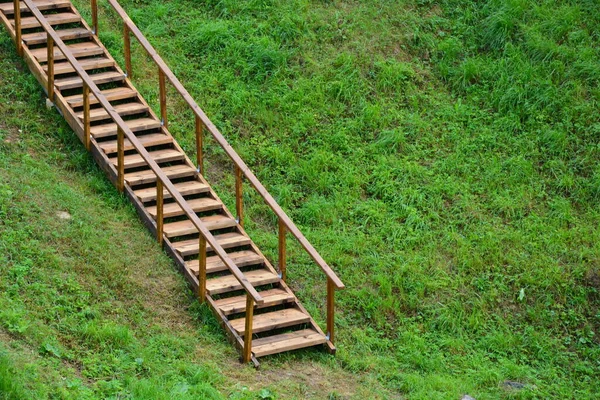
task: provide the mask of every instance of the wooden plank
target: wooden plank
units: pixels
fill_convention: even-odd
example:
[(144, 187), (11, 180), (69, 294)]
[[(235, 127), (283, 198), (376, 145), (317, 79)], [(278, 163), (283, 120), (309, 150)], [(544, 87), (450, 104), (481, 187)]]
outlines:
[[(223, 204), (219, 201), (209, 197), (188, 200), (188, 205), (196, 212), (203, 212), (222, 209)], [(185, 214), (181, 208), (176, 202), (172, 202), (164, 205), (164, 217), (169, 218), (179, 216)], [(156, 217), (156, 213), (157, 209), (156, 206), (151, 206), (146, 209), (152, 217)]]
[[(92, 36), (91, 32), (85, 28), (72, 28), (70, 29), (58, 30), (57, 33), (63, 41), (70, 40), (88, 38)], [(22, 36), (22, 40), (28, 45), (30, 46), (32, 45), (45, 44), (47, 40), (47, 34), (44, 32), (36, 32), (34, 33), (29, 33)], [(73, 68), (71, 72), (75, 72)]]
[[(253, 322), (253, 333), (257, 333), (283, 328), (310, 322), (310, 316), (295, 308), (286, 309), (255, 315)], [(237, 318), (239, 319), (230, 320), (232, 327), (242, 336), (245, 334), (245, 318)], [(210, 284), (210, 280), (207, 282)]]
[[(170, 135), (166, 135), (162, 133), (158, 133), (154, 134), (150, 134), (137, 137), (145, 147), (149, 147), (169, 144), (173, 143), (173, 139)], [(117, 151), (116, 140), (110, 140), (112, 141), (102, 142), (98, 146), (107, 154), (111, 154)], [(126, 139), (124, 145), (125, 143), (125, 149), (126, 151), (135, 149), (134, 147), (128, 139)]]
[[(285, 290), (278, 288), (268, 290), (259, 292), (265, 301), (265, 303), (257, 308), (263, 308), (293, 302), (295, 298), (293, 294)], [(215, 303), (224, 314), (227, 315), (245, 312), (246, 308), (246, 295), (244, 295), (226, 298), (214, 301)]]
[[(156, 182), (156, 176), (152, 170), (146, 170), (142, 171), (132, 172), (125, 175), (125, 179), (130, 186), (134, 186)], [(186, 164), (163, 167), (162, 171), (171, 179), (193, 176), (196, 174), (196, 170)]]
[[(64, 24), (74, 23), (81, 22), (81, 18), (79, 15), (69, 12), (65, 13), (61, 13), (46, 15), (45, 16), (46, 21), (52, 26)], [(22, 19), (22, 29), (26, 29), (37, 28), (42, 27), (38, 20), (34, 17), (27, 17)], [(14, 20), (8, 20), (14, 28)]]
[[(183, 236), (197, 233), (199, 232), (190, 219), (181, 221), (165, 224), (164, 229), (165, 235), (170, 238), (172, 237)], [(203, 221), (206, 221), (208, 230), (214, 230), (235, 227), (237, 224), (235, 220), (225, 215), (215, 215), (211, 216), (199, 218)]]
[[(177, 150), (171, 149), (164, 149), (150, 152), (151, 157), (158, 163), (176, 161), (184, 159), (185, 155)], [(133, 154), (125, 156), (125, 160), (124, 165), (126, 169), (140, 167), (146, 165), (145, 160), (138, 154)], [(109, 160), (115, 165), (117, 165), (117, 158), (112, 156)]]
[[(96, 69), (100, 69), (116, 67), (116, 63), (112, 59), (104, 57), (96, 57), (94, 58), (89, 58), (78, 60), (80, 62), (80, 66), (84, 68), (87, 72), (88, 71)], [(71, 64), (67, 61), (63, 62), (55, 63), (55, 74), (69, 74), (75, 72)], [(43, 68), (45, 72), (48, 68), (44, 66)]]
[[(160, 122), (154, 119), (150, 118), (142, 118), (133, 120), (124, 121), (128, 127), (132, 132), (136, 132), (160, 128), (161, 126)], [(117, 123), (109, 123), (92, 127), (91, 130), (92, 136), (97, 139), (100, 138), (114, 136), (117, 134)], [(92, 97), (89, 102), (92, 103)], [(146, 165), (144, 163), (140, 165)]]
[[(114, 106), (114, 108), (120, 116), (127, 116), (146, 112), (150, 109), (146, 105), (138, 102), (129, 103), (121, 104)], [(105, 109), (100, 107), (101, 108), (92, 109), (90, 113), (90, 121), (97, 121), (107, 119), (111, 119), (108, 113)], [(76, 114), (79, 119), (83, 121), (83, 111)], [(103, 142), (101, 147), (104, 149), (107, 142)], [(157, 135), (168, 136), (163, 134), (159, 134)], [(142, 141), (142, 136), (138, 138)]]
[[(75, 43), (68, 46), (71, 51), (75, 57), (84, 57), (104, 54), (104, 49), (96, 44), (92, 42), (84, 42), (80, 43)], [(42, 47), (37, 49), (31, 50), (31, 53), (39, 63), (47, 62), (48, 58), (47, 55), (47, 51), (46, 47)], [(57, 46), (54, 50), (54, 60), (64, 60), (66, 57)]]
[(260, 357), (298, 349), (320, 345), (326, 342), (325, 336), (311, 329), (305, 329), (297, 331), (255, 339), (253, 341), (252, 351), (256, 357)]
[[(64, 8), (70, 8), (71, 4), (69, 0), (35, 0), (34, 3), (38, 9), (42, 11), (47, 10), (52, 10)], [(0, 3), (0, 11), (7, 15), (14, 15), (14, 6), (12, 2), (10, 3)], [(29, 12), (29, 8), (27, 6), (24, 2), (20, 2), (20, 8), (21, 12)]]
[[(242, 289), (242, 286), (234, 275), (227, 275), (226, 276), (210, 279), (207, 280), (207, 292), (211, 295), (219, 294), (238, 290)], [(245, 277), (253, 287), (279, 282), (279, 278), (277, 275), (266, 269), (259, 269), (257, 270), (247, 271), (243, 273)]]
[[(111, 71), (90, 75), (90, 76), (96, 85), (103, 84), (113, 82), (119, 82), (125, 80), (125, 76), (121, 73), (116, 71)], [(60, 90), (64, 90), (80, 88), (83, 86), (83, 82), (81, 78), (77, 77), (68, 77), (70, 78), (57, 79), (55, 82), (56, 87)]]
[[(178, 183), (173, 185), (174, 187), (182, 196), (194, 194), (203, 193), (210, 191), (210, 187), (209, 186), (197, 181), (190, 181)], [(156, 189), (153, 187), (149, 188), (141, 189), (134, 191), (134, 192), (140, 201), (145, 202), (152, 201), (156, 199)], [(171, 198), (171, 194), (165, 189), (164, 194), (164, 199)]]
[[(138, 94), (135, 90), (127, 87), (118, 87), (120, 88), (115, 88), (103, 90), (102, 93), (107, 99), (109, 101), (116, 101), (123, 100), (131, 98), (137, 98)], [(80, 107), (83, 105), (83, 98), (82, 94), (73, 95), (65, 97), (66, 102), (73, 108)], [(90, 105), (98, 104), (99, 102), (94, 94), (90, 94)], [(82, 60), (81, 62), (83, 63), (88, 60)]]
[[(251, 242), (250, 238), (237, 232), (232, 232), (214, 236), (223, 249), (249, 245)], [(193, 239), (173, 243), (174, 248), (179, 252), (182, 257), (198, 254), (199, 248), (198, 239)], [(208, 245), (206, 250), (210, 252), (214, 250)]]
[[(233, 262), (239, 267), (262, 264), (264, 260), (262, 256), (250, 250), (244, 250), (242, 251), (228, 253), (228, 255)], [(227, 267), (218, 256), (207, 257), (207, 273), (212, 273), (227, 270)], [(197, 275), (199, 270), (198, 263), (198, 259), (186, 261), (185, 266), (195, 274)]]

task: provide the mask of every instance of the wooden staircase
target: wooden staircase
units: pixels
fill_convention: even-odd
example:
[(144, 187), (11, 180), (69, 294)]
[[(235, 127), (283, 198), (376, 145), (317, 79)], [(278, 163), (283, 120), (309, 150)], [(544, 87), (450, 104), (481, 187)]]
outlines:
[[(176, 262), (198, 295), (201, 302), (207, 302), (242, 353), (242, 361), (258, 364), (257, 357), (323, 344), (330, 352), (334, 352), (334, 291), (344, 285), (270, 195), (196, 103), (116, 1), (108, 1), (123, 22), (126, 75), (98, 39), (97, 1), (91, 0), (92, 28), (87, 24), (69, 0), (0, 0), (0, 17), (32, 72), (46, 91), (49, 103), (57, 108), (116, 186), (127, 195), (136, 207), (142, 220)], [(286, 234), (293, 235), (325, 273), (327, 280), (327, 333), (323, 332), (286, 284)], [(262, 197), (279, 219), (279, 252), (278, 269), (262, 254), (243, 228), (242, 182), (245, 178)], [(233, 161), (236, 179), (236, 216), (228, 210), (203, 176), (203, 137), (207, 131)], [(196, 165), (189, 159), (167, 129), (166, 83), (173, 85), (195, 115)], [(129, 80), (131, 74), (130, 35), (137, 39), (156, 65), (159, 75), (160, 117), (156, 115)]]

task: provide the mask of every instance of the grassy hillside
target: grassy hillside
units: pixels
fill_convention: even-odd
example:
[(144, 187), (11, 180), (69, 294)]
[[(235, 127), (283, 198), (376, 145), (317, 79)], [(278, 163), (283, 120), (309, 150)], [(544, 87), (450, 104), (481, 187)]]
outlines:
[[(466, 392), (477, 398), (592, 398), (600, 389), (600, 230), (600, 145), (600, 7), (594, 1), (431, 1), (425, 0), (385, 1), (139, 0), (122, 3), (196, 99), (349, 287), (338, 295), (338, 354), (334, 359), (313, 351), (267, 359), (264, 371), (239, 370), (234, 355), (209, 313), (194, 304), (163, 254), (139, 250), (152, 244), (131, 210), (101, 176), (56, 114), (40, 110), (39, 87), (13, 69), (19, 64), (3, 34), (4, 65), (2, 90), (2, 115), (12, 115), (2, 133), (13, 141), (2, 145), (3, 213), (1, 229), (19, 232), (0, 236), (6, 260), (2, 262), (3, 305), (0, 319), (7, 350), (0, 359), (0, 369), (11, 362), (23, 377), (15, 391), (40, 390), (66, 397), (75, 393), (151, 396), (137, 391), (147, 381), (157, 390), (228, 395), (236, 392), (235, 381), (254, 389), (254, 397), (366, 396), (453, 399)], [(324, 308), (323, 277), (298, 248), (291, 248), (289, 280), (310, 311), (322, 321)], [(249, 231), (267, 254), (275, 254), (274, 219), (256, 197), (248, 194)], [(209, 143), (209, 174), (225, 199), (232, 182), (229, 165), (221, 152)], [(135, 49), (134, 80), (150, 100), (155, 100), (156, 72), (148, 67), (139, 49)], [(193, 149), (190, 118), (172, 96), (172, 126), (185, 148)], [(116, 55), (121, 51), (120, 26), (104, 5), (100, 37)], [(53, 212), (62, 204), (86, 223), (67, 222), (73, 231), (65, 230)], [(168, 293), (157, 295), (154, 280), (133, 280), (153, 273), (168, 281)], [(160, 353), (164, 342), (201, 353), (200, 359), (189, 351)], [(37, 293), (66, 293), (65, 304), (54, 304), (55, 295)], [(41, 122), (49, 118), (57, 125), (51, 132)], [(113, 237), (120, 246), (104, 256)], [(522, 382), (524, 388), (512, 388), (506, 381)], [(174, 333), (169, 324), (185, 324)], [(78, 283), (72, 289), (63, 275)], [(60, 190), (61, 174), (69, 176)]]

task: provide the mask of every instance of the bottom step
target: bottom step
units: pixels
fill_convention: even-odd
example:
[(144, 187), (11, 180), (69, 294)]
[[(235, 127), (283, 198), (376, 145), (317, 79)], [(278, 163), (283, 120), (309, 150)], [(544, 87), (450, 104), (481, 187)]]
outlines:
[(260, 357), (287, 351), (314, 346), (326, 343), (327, 340), (325, 336), (311, 329), (302, 330), (252, 340), (252, 351), (255, 357)]

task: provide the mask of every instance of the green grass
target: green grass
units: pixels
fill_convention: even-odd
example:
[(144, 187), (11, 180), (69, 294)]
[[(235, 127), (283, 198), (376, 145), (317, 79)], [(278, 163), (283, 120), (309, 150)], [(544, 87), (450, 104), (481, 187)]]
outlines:
[[(337, 294), (338, 355), (334, 358), (312, 352), (270, 357), (263, 365), (266, 371), (252, 371), (221, 360), (236, 358), (210, 315), (194, 304), (163, 253), (146, 251), (153, 241), (137, 223), (134, 213), (102, 177), (59, 117), (40, 109), (39, 86), (13, 69), (18, 63), (4, 34), (2, 52), (8, 55), (0, 76), (15, 85), (2, 85), (2, 115), (9, 115), (5, 135), (16, 134), (18, 144), (3, 145), (0, 176), (5, 180), (0, 212), (12, 212), (0, 228), (18, 232), (0, 236), (3, 253), (0, 321), (10, 341), (1, 365), (19, 365), (23, 383), (12, 391), (42, 390), (57, 397), (123, 395), (151, 397), (139, 391), (148, 382), (164, 394), (179, 387), (173, 382), (185, 382), (192, 389), (235, 395), (237, 381), (256, 390), (248, 396), (271, 395), (282, 398), (317, 396), (459, 398), (465, 392), (477, 398), (593, 398), (600, 389), (600, 231), (600, 146), (600, 7), (591, 1), (364, 1), (169, 1), (124, 1), (124, 7), (212, 119), (349, 288)], [(296, 245), (290, 247), (289, 279), (300, 298), (317, 319), (324, 321), (324, 277)], [(157, 333), (144, 322), (164, 301), (155, 295), (137, 308), (128, 306), (141, 290), (151, 294), (153, 289), (133, 278), (149, 272), (170, 278), (172, 312), (188, 321), (177, 335), (166, 327)], [(256, 195), (246, 192), (249, 231), (268, 255), (276, 255), (275, 219)], [(208, 141), (209, 176), (225, 200), (231, 203), (232, 171), (222, 152)], [(170, 95), (170, 124), (184, 147), (193, 150), (192, 122), (180, 101)], [(134, 47), (134, 79), (153, 105), (156, 101), (156, 73)], [(101, 37), (114, 54), (121, 54), (120, 26), (102, 2)], [(327, 376), (325, 394), (302, 391), (312, 369)], [(60, 206), (85, 222), (66, 230), (51, 212)], [(202, 349), (202, 361), (174, 350), (159, 354), (148, 343), (174, 348)], [(148, 352), (149, 376), (137, 376), (137, 352)], [(183, 370), (191, 365), (205, 372), (209, 386), (198, 384)], [(507, 379), (525, 384), (522, 390), (506, 389)], [(135, 273), (122, 271), (124, 265), (140, 265)], [(50, 134), (44, 121), (51, 119), (57, 128)], [(282, 379), (281, 369), (301, 376)], [(152, 318), (159, 326), (165, 317), (158, 313)], [(66, 386), (80, 378), (76, 391)], [(42, 359), (26, 359), (32, 351)]]

